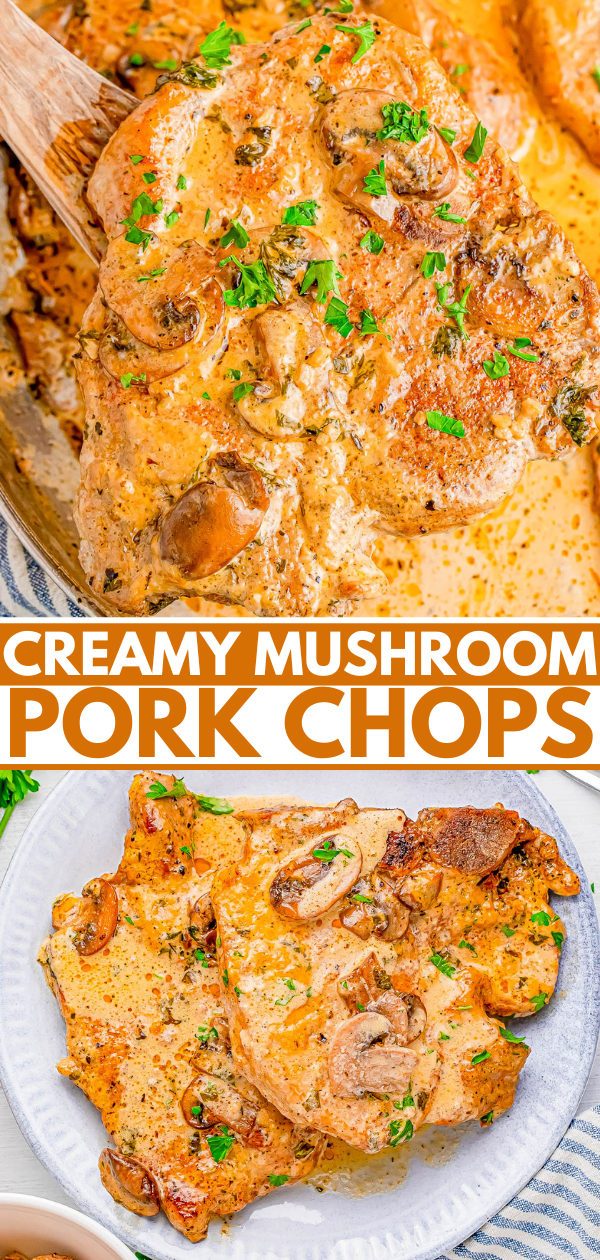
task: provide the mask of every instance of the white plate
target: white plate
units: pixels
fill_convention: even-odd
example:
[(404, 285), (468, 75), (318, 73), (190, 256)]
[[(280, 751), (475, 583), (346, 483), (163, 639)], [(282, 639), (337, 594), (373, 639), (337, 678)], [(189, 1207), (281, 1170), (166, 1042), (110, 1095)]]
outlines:
[(559, 900), (568, 933), (555, 997), (547, 1008), (519, 1026), (532, 1048), (512, 1111), (488, 1129), (465, 1125), (456, 1154), (440, 1169), (413, 1158), (406, 1181), (394, 1191), (358, 1199), (301, 1185), (276, 1191), (238, 1214), (225, 1231), (214, 1221), (204, 1244), (191, 1244), (175, 1231), (163, 1215), (150, 1219), (132, 1216), (113, 1202), (101, 1185), (96, 1160), (107, 1139), (98, 1114), (73, 1084), (56, 1074), (55, 1062), (64, 1055), (64, 1023), (35, 959), (40, 943), (50, 926), (50, 903), (60, 891), (79, 890), (89, 878), (118, 864), (128, 823), (129, 772), (91, 770), (70, 772), (40, 808), (21, 840), (0, 891), (0, 1073), (13, 1113), (35, 1154), (85, 1212), (112, 1230), (133, 1249), (160, 1260), (188, 1260), (195, 1248), (202, 1260), (409, 1260), (432, 1260), (465, 1238), (506, 1204), (540, 1168), (562, 1137), (576, 1111), (593, 1061), (600, 1016), (600, 938), (592, 897), (573, 844), (556, 815), (527, 775), (517, 772), (331, 770), (309, 767), (295, 771), (193, 771), (185, 776), (190, 787), (211, 795), (294, 793), (312, 800), (328, 801), (352, 795), (360, 805), (401, 806), (413, 817), (421, 806), (472, 804), (481, 808), (501, 801), (557, 837), (563, 856), (583, 877), (580, 897)]

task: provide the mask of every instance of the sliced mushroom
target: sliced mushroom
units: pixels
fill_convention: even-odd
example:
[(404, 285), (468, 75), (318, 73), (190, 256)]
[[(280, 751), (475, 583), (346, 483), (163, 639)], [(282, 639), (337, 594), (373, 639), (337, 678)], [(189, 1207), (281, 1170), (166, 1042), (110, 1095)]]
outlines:
[(281, 306), (269, 307), (256, 317), (252, 326), (264, 365), (252, 392), (237, 401), (237, 409), (247, 423), (255, 430), (277, 440), (296, 437), (306, 431), (305, 421), (309, 393), (311, 402), (309, 416), (311, 427), (315, 422), (315, 397), (321, 385), (326, 388), (328, 384), (328, 371), (315, 374), (311, 366), (309, 387), (298, 379), (307, 359), (318, 347), (325, 345), (325, 339), (319, 325), (313, 316), (311, 306), (306, 300), (298, 299)]
[(112, 937), (116, 927), (118, 915), (118, 899), (114, 887), (105, 880), (98, 878), (89, 882), (82, 891), (82, 899), (79, 904), (80, 912), (74, 934), (73, 941), (76, 951), (83, 956), (91, 955), (103, 948)]
[(344, 926), (363, 940), (373, 933), (382, 939), (391, 941), (400, 939), (406, 931), (409, 921), (409, 911), (406, 905), (399, 901), (390, 882), (376, 872), (362, 877), (350, 891), (347, 905), (341, 911), (339, 917)]
[(424, 868), (406, 877), (396, 886), (397, 896), (412, 910), (423, 912), (429, 909), (436, 901), (440, 891), (442, 875), (440, 869), (430, 868)]
[(237, 556), (257, 536), (269, 503), (263, 479), (258, 472), (243, 462), (236, 453), (230, 451), (214, 456), (208, 464), (209, 479), (198, 481), (182, 494), (162, 522), (158, 543), (161, 559), (181, 572), (186, 578), (199, 579), (216, 573)]
[(207, 893), (198, 899), (190, 911), (190, 926), (189, 931), (195, 943), (202, 947), (205, 953), (213, 956), (216, 951), (216, 920), (209, 893)]
[(173, 350), (193, 340), (206, 342), (214, 336), (223, 318), (224, 306), (221, 288), (214, 277), (214, 257), (195, 241), (184, 242), (175, 249), (159, 238), (155, 237), (143, 256), (121, 235), (111, 241), (100, 266), (99, 279), (101, 289), (110, 308), (116, 312), (137, 340), (157, 350)]
[(406, 1090), (417, 1062), (417, 1056), (415, 1052), (397, 1044), (390, 1020), (378, 1012), (365, 1011), (342, 1023), (335, 1033), (330, 1047), (328, 1065), (331, 1086), (334, 1096), (359, 1096), (367, 1090), (371, 1092), (401, 1093)]
[(177, 349), (161, 351), (149, 347), (136, 339), (117, 314), (111, 311), (108, 315), (104, 330), (98, 345), (98, 356), (103, 367), (113, 379), (120, 381), (121, 376), (129, 374), (137, 381), (147, 385), (184, 369), (189, 362), (190, 357), (189, 348), (182, 346)]
[(56, 898), (52, 906), (52, 926), (56, 930), (68, 924), (69, 920), (76, 918), (76, 913), (80, 905), (80, 898), (76, 897), (74, 893), (63, 894)]
[(181, 1099), (181, 1107), (187, 1123), (192, 1127), (203, 1130), (213, 1129), (217, 1124), (225, 1124), (235, 1131), (243, 1140), (246, 1145), (257, 1147), (263, 1147), (270, 1144), (270, 1137), (257, 1126), (259, 1107), (244, 1098), (230, 1084), (219, 1077), (207, 1072), (201, 1072), (187, 1087)]
[(136, 1214), (143, 1216), (156, 1216), (160, 1209), (158, 1189), (153, 1177), (140, 1162), (106, 1147), (100, 1155), (99, 1167), (102, 1184), (115, 1201)]
[(342, 178), (335, 189), (350, 200), (371, 205), (372, 198), (364, 190), (364, 176), (384, 158), (386, 179), (395, 193), (400, 196), (413, 195), (422, 200), (441, 200), (455, 189), (459, 176), (457, 160), (451, 148), (431, 125), (420, 141), (407, 143), (393, 139), (378, 139), (378, 134), (385, 126), (383, 107), (392, 103), (394, 98), (385, 92), (356, 90), (340, 94), (324, 108), (320, 121), (320, 133), (323, 144), (334, 165), (344, 167)]
[(393, 978), (381, 967), (376, 954), (372, 951), (357, 968), (338, 982), (338, 992), (352, 1014), (366, 1010), (379, 1012), (389, 1020), (396, 1039), (396, 1044), (406, 1045), (413, 1041), (424, 1030), (427, 1020), (426, 1009), (417, 994), (395, 992)]
[[(270, 886), (269, 895), (272, 906), (285, 917), (303, 920), (315, 918), (329, 910), (348, 890), (356, 880), (362, 865), (362, 853), (355, 839), (349, 840), (338, 833), (314, 839), (300, 850), (291, 861), (278, 872)], [(321, 856), (332, 853), (333, 857)]]

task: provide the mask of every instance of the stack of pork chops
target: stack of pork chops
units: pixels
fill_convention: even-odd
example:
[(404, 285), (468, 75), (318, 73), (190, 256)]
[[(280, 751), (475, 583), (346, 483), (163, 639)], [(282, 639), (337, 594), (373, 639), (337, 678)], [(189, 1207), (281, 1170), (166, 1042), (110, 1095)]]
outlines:
[(137, 774), (130, 790), (131, 824), (118, 872), (90, 880), (81, 897), (61, 896), (53, 907), (54, 930), (39, 954), (65, 1019), (68, 1056), (57, 1065), (99, 1109), (113, 1144), (100, 1155), (101, 1181), (118, 1203), (143, 1216), (164, 1210), (172, 1224), (194, 1242), (205, 1236), (211, 1215), (238, 1211), (256, 1197), (311, 1172), (332, 1137), (370, 1154), (410, 1141), (420, 1124), (453, 1125), (477, 1118), (487, 1127), (512, 1104), (529, 1048), (503, 1020), (540, 1012), (554, 991), (566, 928), (548, 900), (550, 890), (565, 897), (579, 892), (579, 879), (560, 857), (555, 841), (500, 804), (484, 810), (467, 807), (424, 809), (414, 823), (399, 809), (359, 808), (352, 799), (324, 807), (290, 805), (253, 809), (195, 795), (171, 775)]

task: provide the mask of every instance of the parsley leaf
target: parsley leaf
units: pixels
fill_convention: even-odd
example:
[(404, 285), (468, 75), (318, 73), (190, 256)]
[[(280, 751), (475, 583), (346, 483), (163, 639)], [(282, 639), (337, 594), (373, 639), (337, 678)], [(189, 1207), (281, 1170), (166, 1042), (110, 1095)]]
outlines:
[(221, 1134), (211, 1135), (207, 1136), (207, 1141), (211, 1155), (215, 1163), (218, 1163), (225, 1159), (229, 1153), (235, 1141), (235, 1134), (229, 1131), (226, 1125), (221, 1125)]
[(206, 1045), (211, 1037), (218, 1039), (218, 1033), (215, 1027), (213, 1026), (209, 1029), (207, 1025), (200, 1025), (197, 1031), (194, 1035), (201, 1045)]
[(211, 813), (217, 816), (224, 815), (228, 815), (234, 812), (234, 807), (226, 799), (210, 797), (199, 794), (194, 794), (197, 802), (202, 811)]
[(315, 56), (313, 60), (315, 64), (319, 63), (327, 55), (331, 52), (331, 45), (323, 44)]
[(39, 782), (33, 778), (28, 770), (7, 769), (0, 772), (0, 808), (3, 812), (0, 822), (0, 836), (2, 835), (17, 804), (24, 800), (28, 793), (36, 793), (39, 789)]
[(347, 337), (354, 327), (347, 315), (348, 307), (338, 296), (332, 296), (324, 317), (324, 323), (335, 327), (342, 337)]
[(311, 226), (316, 224), (316, 213), (320, 208), (317, 202), (313, 200), (307, 200), (285, 208), (281, 220), (282, 224), (299, 225), (306, 225)]
[(457, 223), (466, 223), (466, 218), (451, 213), (450, 202), (444, 202), (433, 211), (432, 217), (438, 217), (443, 221)]
[(382, 157), (378, 168), (372, 168), (364, 178), (364, 190), (374, 196), (378, 197), (387, 195), (387, 187), (385, 177), (384, 160)]
[(597, 63), (594, 68), (591, 72), (591, 76), (594, 80), (599, 91), (600, 91), (600, 68)]
[(184, 783), (183, 778), (175, 779), (172, 789), (167, 789), (161, 782), (154, 782), (145, 794), (147, 798), (154, 799), (164, 799), (169, 798), (174, 799), (178, 799), (189, 794)]
[(154, 69), (161, 70), (165, 70), (171, 72), (176, 71), (178, 63), (175, 59), (168, 59), (152, 63)]
[(381, 253), (384, 247), (385, 242), (379, 235), (372, 230), (369, 230), (360, 242), (360, 247), (375, 255), (377, 255)]
[(229, 368), (226, 373), (227, 379), (240, 380), (241, 376), (241, 372), (239, 369)]
[(510, 928), (508, 925), (505, 924), (500, 926), (500, 931), (504, 934), (506, 938), (510, 938), (515, 934), (515, 930)]
[(439, 411), (435, 410), (426, 412), (426, 417), (428, 426), (441, 432), (460, 438), (465, 437), (465, 430), (461, 421), (453, 417), (447, 416)]
[(537, 1012), (547, 1004), (549, 998), (549, 994), (542, 991), (529, 999), (535, 1010)]
[(283, 1174), (275, 1174), (271, 1173), (269, 1176), (269, 1182), (271, 1186), (278, 1187), (290, 1181), (290, 1176)]
[(245, 44), (246, 39), (242, 32), (234, 30), (223, 20), (218, 27), (207, 35), (200, 47), (199, 52), (203, 57), (207, 66), (212, 69), (219, 69), (231, 64), (230, 55), (231, 46)]
[(355, 894), (351, 897), (353, 901), (358, 903), (371, 904), (373, 903), (373, 899), (365, 895), (359, 894)]
[(174, 226), (180, 217), (178, 213), (174, 210), (165, 215), (165, 223), (168, 229)]
[(483, 153), (485, 141), (489, 131), (478, 121), (473, 137), (469, 146), (464, 152), (464, 156), (466, 160), (474, 164), (478, 163)]
[(446, 264), (446, 260), (443, 252), (434, 252), (428, 251), (424, 256), (420, 268), (422, 275), (426, 278), (431, 278), (436, 270), (444, 271)]
[(205, 215), (204, 222), (204, 230), (206, 230), (211, 214), (211, 209), (207, 208)]
[(456, 968), (451, 962), (445, 959), (439, 953), (435, 953), (430, 956), (429, 961), (431, 963), (443, 974), (448, 978), (452, 978), (455, 974)]
[(151, 233), (137, 227), (133, 227), (128, 230), (125, 236), (126, 241), (137, 245), (141, 244), (144, 252), (152, 238)]
[(459, 948), (466, 948), (472, 952), (477, 957), (476, 951), (473, 945), (466, 941), (467, 940), (462, 939), (459, 943)]
[(246, 247), (249, 242), (249, 236), (244, 227), (236, 220), (232, 220), (228, 230), (221, 238), (219, 243), (221, 248), (225, 249), (232, 244), (242, 249)]
[(427, 133), (430, 125), (427, 119), (427, 110), (413, 111), (410, 105), (406, 102), (392, 101), (382, 106), (382, 113), (384, 120), (384, 126), (376, 132), (377, 138), (382, 141), (393, 139), (406, 144), (418, 143)]
[(359, 39), (359, 46), (356, 52), (351, 59), (352, 64), (356, 63), (373, 45), (377, 36), (375, 31), (371, 22), (367, 21), (360, 28), (354, 28), (344, 25), (336, 25), (335, 30), (339, 31), (345, 34), (355, 34)]
[(484, 360), (482, 366), (487, 376), (492, 380), (496, 380), (505, 377), (509, 374), (509, 365), (505, 356), (497, 351), (493, 351), (493, 360)]
[(247, 382), (242, 382), (234, 387), (233, 394), (233, 400), (236, 402), (242, 399), (255, 390), (255, 383), (246, 381)]
[(456, 137), (456, 131), (450, 128), (436, 126), (436, 130), (440, 136), (444, 139), (447, 144), (452, 145)]
[(540, 911), (535, 913), (531, 915), (530, 921), (536, 924), (545, 926), (549, 926), (551, 921), (548, 913), (544, 911)]
[(558, 931), (552, 931), (551, 934), (558, 949), (561, 953), (564, 940), (564, 934)]
[(156, 181), (157, 177), (154, 172), (145, 172), (142, 176), (143, 182), (147, 185), (149, 185)]
[(459, 329), (462, 338), (466, 340), (469, 339), (464, 327), (464, 319), (468, 313), (466, 305), (466, 300), (473, 285), (468, 285), (459, 301), (451, 303), (446, 303), (445, 308), (447, 312), (455, 321)]
[(241, 309), (269, 303), (276, 300), (276, 291), (272, 280), (267, 272), (262, 260), (246, 265), (242, 264), (237, 258), (230, 256), (225, 262), (229, 261), (234, 263), (240, 274), (240, 282), (237, 288), (223, 291), (223, 295), (226, 305)]
[(302, 295), (310, 288), (313, 283), (317, 283), (317, 290), (316, 299), (317, 303), (324, 303), (327, 296), (331, 291), (339, 300), (340, 296), (338, 282), (343, 276), (332, 259), (318, 262), (310, 262), (306, 271), (300, 291)]
[(120, 382), (123, 388), (129, 389), (132, 383), (144, 383), (146, 380), (146, 374), (143, 373), (138, 376), (136, 376), (131, 373), (121, 375)]
[(490, 1126), (493, 1122), (494, 1111), (491, 1110), (479, 1119), (482, 1126)]
[(186, 177), (181, 173), (178, 177), (176, 185), (177, 190), (187, 190), (188, 186)]
[(300, 33), (306, 29), (312, 26), (312, 22), (310, 18), (307, 18), (301, 23), (294, 33), (296, 35)]
[(133, 165), (137, 165), (144, 160), (144, 155), (136, 154), (134, 155), (129, 155), (130, 160)]
[[(519, 1038), (514, 1035), (511, 1030), (504, 1027), (499, 1027), (499, 1033), (506, 1041), (512, 1044), (521, 1044), (525, 1041), (524, 1037)], [(526, 1045), (525, 1048), (529, 1048)]]
[(470, 1064), (475, 1065), (491, 1057), (490, 1050), (484, 1050), (480, 1052), (478, 1052), (472, 1059)]
[(378, 327), (377, 322), (371, 310), (365, 308), (361, 312), (360, 334), (364, 336), (372, 334), (382, 333), (384, 331)]
[(506, 350), (513, 355), (522, 359), (528, 362), (538, 362), (539, 356), (534, 352), (526, 352), (522, 347), (531, 345), (530, 338), (520, 337), (515, 339), (514, 346), (506, 345)]
[(166, 267), (154, 269), (151, 273), (140, 275), (137, 279), (137, 283), (142, 282), (149, 281), (156, 278), (165, 273)]
[(355, 857), (353, 853), (347, 849), (343, 848), (336, 848), (330, 840), (324, 840), (322, 848), (317, 848), (312, 851), (312, 856), (326, 863), (331, 863), (340, 853), (349, 858)]
[(144, 58), (142, 54), (138, 52), (133, 52), (129, 57), (129, 64), (132, 66), (140, 66), (144, 64)]
[(399, 1120), (391, 1120), (389, 1127), (389, 1144), (392, 1148), (396, 1146), (401, 1142), (408, 1141), (413, 1137), (414, 1129), (411, 1121), (407, 1120), (403, 1123)]

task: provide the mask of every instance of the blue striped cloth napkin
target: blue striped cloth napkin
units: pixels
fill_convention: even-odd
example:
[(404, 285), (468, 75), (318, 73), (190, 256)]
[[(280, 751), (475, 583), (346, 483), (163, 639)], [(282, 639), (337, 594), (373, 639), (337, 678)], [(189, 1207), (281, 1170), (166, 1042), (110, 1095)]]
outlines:
[(576, 1260), (589, 1260), (600, 1255), (600, 1104), (577, 1117), (544, 1167), (512, 1201), (476, 1233), (447, 1255), (454, 1260), (513, 1260), (517, 1256), (527, 1260), (562, 1260), (568, 1256)]
[(29, 554), (0, 515), (0, 617), (36, 618), (81, 617), (85, 615), (81, 608), (60, 590)]

